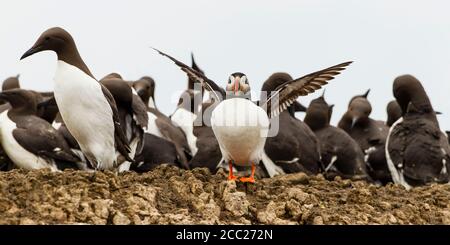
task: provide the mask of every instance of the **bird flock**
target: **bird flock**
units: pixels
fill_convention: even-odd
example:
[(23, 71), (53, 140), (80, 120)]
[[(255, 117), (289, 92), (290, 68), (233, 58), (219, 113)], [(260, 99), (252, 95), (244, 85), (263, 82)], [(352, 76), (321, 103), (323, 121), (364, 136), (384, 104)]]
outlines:
[[(14, 168), (33, 169), (49, 168), (54, 171), (76, 169), (95, 172), (103, 170), (147, 172), (162, 164), (171, 164), (185, 169), (206, 168), (213, 172), (222, 167), (228, 172), (228, 180), (254, 184), (256, 178), (268, 177), (288, 173), (322, 174), (332, 181), (336, 176), (356, 180), (362, 180), (383, 185), (392, 182), (409, 188), (432, 183), (449, 183), (450, 148), (447, 134), (441, 131), (434, 109), (420, 81), (410, 75), (403, 75), (394, 79), (392, 92), (395, 99), (386, 106), (388, 117), (385, 121), (371, 119), (370, 90), (349, 99), (348, 108), (336, 127), (330, 124), (334, 105), (327, 103), (325, 90), (306, 107), (296, 101), (299, 97), (314, 93), (343, 72), (353, 62), (344, 62), (295, 79), (286, 73), (274, 73), (263, 84), (259, 101), (252, 101), (250, 96), (251, 86), (247, 76), (240, 72), (232, 73), (224, 87), (209, 79), (192, 58), (190, 66), (159, 50), (155, 51), (179, 67), (188, 76), (188, 84), (174, 112), (168, 117), (157, 109), (155, 98), (155, 82), (149, 75), (135, 81), (126, 80), (120, 74), (112, 73), (97, 81), (79, 54), (73, 37), (64, 29), (56, 27), (46, 30), (20, 59), (24, 59), (43, 51), (54, 51), (57, 55), (57, 67), (54, 78), (54, 92), (40, 92), (20, 88), (19, 76), (7, 78), (3, 83), (0, 95), (0, 170), (7, 171)], [(296, 112), (306, 113), (303, 121), (294, 116)]]

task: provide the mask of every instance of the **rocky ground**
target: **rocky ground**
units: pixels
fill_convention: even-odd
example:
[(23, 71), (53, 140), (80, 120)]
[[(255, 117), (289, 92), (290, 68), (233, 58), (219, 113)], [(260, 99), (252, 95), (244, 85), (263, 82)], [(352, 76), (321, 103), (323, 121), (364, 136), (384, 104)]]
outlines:
[(337, 178), (333, 181), (326, 181), (321, 175), (310, 176), (300, 173), (259, 180), (254, 184), (247, 185), (226, 180), (226, 174), (220, 170), (216, 175), (211, 175), (205, 168), (188, 171), (169, 166), (162, 166), (151, 172), (143, 174), (129, 173), (117, 174), (110, 172), (93, 173), (73, 171), (66, 171), (62, 173), (53, 173), (46, 170), (32, 171), (16, 170), (0, 173), (0, 224), (450, 224), (450, 185), (434, 185), (406, 191), (403, 187), (396, 185), (381, 187), (361, 182), (354, 182)]

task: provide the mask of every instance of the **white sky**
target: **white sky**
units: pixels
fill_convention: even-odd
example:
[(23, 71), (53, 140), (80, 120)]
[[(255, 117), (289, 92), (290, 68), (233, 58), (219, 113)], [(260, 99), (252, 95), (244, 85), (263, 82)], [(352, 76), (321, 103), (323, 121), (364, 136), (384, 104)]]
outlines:
[[(35, 41), (42, 32), (53, 26), (63, 27), (73, 35), (83, 58), (97, 79), (111, 72), (118, 72), (131, 81), (145, 75), (151, 75), (157, 82), (156, 98), (159, 109), (168, 114), (175, 110), (177, 92), (186, 88), (186, 75), (173, 64), (149, 48), (154, 46), (189, 64), (191, 50), (195, 54), (197, 62), (211, 79), (223, 85), (231, 72), (240, 71), (246, 73), (254, 90), (260, 90), (263, 81), (273, 72), (284, 71), (296, 77), (349, 60), (356, 61), (345, 72), (327, 86), (326, 101), (336, 104), (332, 122), (336, 123), (344, 112), (351, 96), (372, 88), (370, 98), (373, 108), (372, 118), (384, 120), (386, 103), (392, 99), (392, 81), (396, 76), (407, 73), (413, 74), (422, 81), (436, 109), (444, 113), (439, 117), (442, 129), (450, 129), (450, 26), (450, 1), (360, 1), (356, 0), (266, 1), (233, 0), (221, 1), (202, 0), (178, 1), (119, 1), (103, 0), (89, 1), (18, 0), (0, 2), (0, 80), (21, 73), (22, 87), (39, 90), (51, 90), (54, 84), (52, 80), (56, 65), (54, 54), (47, 52), (38, 54), (20, 62), (19, 58)], [(321, 93), (299, 99), (306, 105)]]

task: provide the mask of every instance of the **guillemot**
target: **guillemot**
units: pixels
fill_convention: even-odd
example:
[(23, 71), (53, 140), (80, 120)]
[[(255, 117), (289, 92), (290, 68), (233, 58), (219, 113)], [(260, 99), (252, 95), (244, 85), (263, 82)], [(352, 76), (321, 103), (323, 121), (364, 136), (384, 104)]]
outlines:
[[(3, 81), (2, 86), (2, 91), (11, 90), (11, 89), (20, 88), (20, 84), (19, 79), (20, 75), (18, 73), (18, 75), (11, 77), (9, 77)], [(6, 171), (10, 170), (14, 167), (14, 163), (12, 162), (4, 151), (2, 147), (0, 145), (0, 170), (2, 171)], [(5, 100), (1, 100), (0, 98), (0, 113), (1, 113), (7, 110), (11, 109), (11, 105)]]
[(20, 79), (20, 74), (17, 75), (12, 77), (9, 77), (3, 81), (2, 86), (2, 91), (10, 90), (11, 89), (20, 88), (20, 84), (19, 77)]
[(372, 107), (368, 99), (369, 90), (365, 94), (356, 96), (351, 99), (347, 110), (338, 123), (338, 127), (347, 132), (360, 146), (365, 156), (365, 161), (368, 167), (369, 174), (374, 181), (378, 181), (385, 184), (392, 181), (391, 178), (389, 169), (388, 169), (384, 151), (386, 140), (389, 129), (383, 121), (375, 120), (370, 117), (372, 111)]
[[(110, 75), (111, 78), (105, 78), (99, 81), (110, 91), (113, 96), (117, 106), (119, 119), (123, 130), (129, 143), (131, 151), (129, 157), (133, 159), (142, 152), (144, 145), (144, 131), (148, 126), (148, 117), (146, 105), (144, 103), (138, 95), (133, 93), (133, 90), (128, 83), (120, 78), (114, 78)], [(127, 171), (130, 169), (131, 162), (124, 159), (118, 159), (119, 169), (120, 172)]]
[(429, 98), (419, 80), (410, 75), (404, 75), (396, 78), (393, 84), (393, 93), (402, 111), (402, 117), (391, 126), (387, 140), (385, 151), (389, 169), (394, 182), (409, 188), (434, 182), (443, 183), (448, 183), (450, 179), (449, 166), (450, 168), (450, 147), (447, 141), (446, 135), (440, 130), (436, 115)]
[[(197, 145), (197, 137), (194, 133), (194, 125), (200, 127), (203, 125), (200, 123), (196, 123), (198, 118), (199, 114), (203, 115), (203, 113), (199, 113), (204, 109), (202, 107), (203, 101), (206, 96), (202, 87), (200, 83), (196, 82), (195, 80), (188, 76), (188, 82), (187, 89), (181, 94), (178, 102), (177, 107), (170, 117), (173, 123), (178, 126), (182, 129), (186, 136), (193, 158), (194, 158), (197, 153), (199, 148)], [(202, 74), (205, 74), (203, 70), (199, 67), (195, 61), (192, 52), (191, 55), (191, 65), (192, 69)], [(198, 83), (199, 88), (194, 87)], [(194, 161), (194, 165), (197, 165), (195, 159)], [(198, 131), (203, 133), (203, 130)], [(206, 102), (205, 105), (209, 105)]]
[(132, 86), (135, 90), (136, 92), (143, 101), (147, 106), (149, 108), (157, 109), (155, 101), (155, 87), (156, 85), (154, 79), (148, 76), (145, 76), (136, 81), (132, 82)]
[(330, 121), (332, 114), (332, 108), (325, 100), (323, 93), (322, 96), (312, 101), (309, 106), (304, 121), (314, 132), (320, 142), (321, 159), (324, 165), (324, 171), (326, 176), (332, 179), (336, 175), (346, 178), (359, 180), (361, 179), (370, 180), (364, 159), (364, 155), (356, 141), (343, 130), (334, 126), (330, 125)]
[(36, 53), (48, 50), (56, 53), (58, 58), (56, 71), (54, 79), (54, 94), (62, 118), (67, 128), (79, 144), (82, 151), (92, 165), (98, 170), (111, 169), (116, 167), (117, 158), (115, 153), (116, 149), (129, 161), (133, 161), (129, 156), (130, 149), (125, 135), (121, 127), (117, 109), (114, 99), (110, 92), (96, 80), (80, 56), (73, 38), (68, 32), (61, 28), (56, 27), (49, 29), (42, 34), (35, 43), (21, 58), (23, 59)]
[[(2, 86), (2, 91), (10, 90), (11, 89), (20, 88), (20, 84), (19, 79), (20, 75), (18, 73), (18, 75), (13, 77), (9, 77), (3, 81)], [(7, 101), (1, 100), (0, 101), (0, 113), (11, 108)]]
[[(273, 137), (267, 138), (264, 150), (267, 155), (276, 165), (280, 167), (283, 173), (287, 173), (304, 172), (308, 174), (318, 174), (321, 170), (322, 166), (320, 156), (320, 146), (317, 138), (308, 126), (303, 122), (295, 117), (294, 113), (298, 111), (306, 111), (306, 107), (296, 101), (277, 117), (271, 118), (271, 120), (278, 120), (279, 126), (278, 134)], [(273, 91), (280, 85), (294, 79), (287, 73), (278, 72), (271, 75), (264, 83), (261, 89), (262, 93), (269, 93)]]
[[(254, 175), (256, 169), (256, 165), (262, 160), (265, 167), (269, 172), (270, 168), (264, 158), (264, 147), (266, 139), (269, 133), (269, 118), (278, 116), (282, 112), (295, 101), (298, 97), (312, 93), (326, 84), (348, 66), (352, 62), (346, 62), (284, 83), (277, 87), (271, 95), (258, 106), (249, 99), (250, 86), (246, 75), (242, 73), (238, 72), (231, 74), (228, 80), (225, 91), (214, 82), (185, 64), (166, 54), (160, 51), (155, 49), (160, 54), (167, 57), (171, 60), (193, 79), (200, 82), (204, 88), (210, 92), (212, 98), (217, 105), (212, 112), (211, 121), (211, 125), (220, 147), (224, 161), (229, 163), (229, 175), (228, 179), (235, 180), (238, 178), (232, 174), (233, 164), (240, 166), (251, 166), (252, 171), (250, 176), (239, 178), (243, 182), (255, 182)], [(226, 98), (227, 95), (232, 98)], [(262, 108), (268, 109), (267, 111)]]
[[(147, 129), (145, 131), (146, 134), (151, 134), (164, 140), (171, 142), (175, 147), (177, 154), (177, 161), (184, 169), (189, 169), (189, 160), (192, 155), (186, 136), (180, 127), (174, 124), (171, 119), (159, 111), (154, 100), (155, 84), (153, 79), (149, 77), (144, 77), (134, 82), (132, 85), (135, 91), (147, 105), (148, 123)], [(144, 158), (144, 164), (150, 161), (153, 165), (154, 160), (152, 160), (151, 155), (146, 155)], [(159, 146), (156, 148), (161, 151), (166, 149), (171, 152), (172, 148), (163, 148)], [(148, 151), (156, 147), (148, 144), (145, 148)], [(152, 141), (147, 140), (146, 142), (157, 142), (157, 139), (152, 139)], [(163, 141), (161, 144), (167, 145)]]
[(0, 116), (1, 143), (5, 152), (18, 168), (33, 169), (49, 168), (55, 171), (59, 169), (70, 168), (77, 168), (77, 164), (80, 160), (70, 149), (63, 137), (46, 121), (36, 116), (37, 112), (37, 101), (36, 94), (31, 91), (20, 89), (11, 89), (0, 93), (0, 98), (8, 101), (13, 108), (4, 112)]
[(389, 127), (391, 127), (398, 119), (402, 117), (402, 111), (399, 105), (396, 100), (393, 100), (389, 102), (386, 108), (387, 116), (386, 125)]

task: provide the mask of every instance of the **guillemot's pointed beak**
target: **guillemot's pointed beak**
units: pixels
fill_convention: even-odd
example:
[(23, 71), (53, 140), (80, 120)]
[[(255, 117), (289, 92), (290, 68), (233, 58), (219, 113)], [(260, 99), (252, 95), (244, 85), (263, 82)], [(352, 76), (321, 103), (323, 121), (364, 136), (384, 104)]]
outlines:
[(135, 89), (135, 90), (139, 97), (142, 97), (140, 98), (144, 97), (146, 92), (145, 89), (141, 88), (137, 88), (139, 89)]
[(32, 55), (41, 51), (43, 51), (43, 50), (42, 46), (38, 46), (34, 47), (34, 46), (27, 51), (21, 56), (20, 60), (22, 60)]
[(353, 117), (352, 119), (351, 128), (355, 128), (354, 127), (356, 124), (358, 120), (358, 117)]

